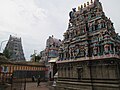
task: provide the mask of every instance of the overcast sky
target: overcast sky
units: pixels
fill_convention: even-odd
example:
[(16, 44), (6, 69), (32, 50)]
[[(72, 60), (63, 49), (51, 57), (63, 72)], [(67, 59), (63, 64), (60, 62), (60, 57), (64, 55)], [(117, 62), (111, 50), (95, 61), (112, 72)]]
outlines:
[[(5, 40), (8, 40), (10, 34), (14, 36), (21, 37), (22, 39), (22, 44), (24, 51), (25, 56), (27, 60), (30, 59), (30, 55), (35, 51), (33, 50), (37, 50), (37, 54), (38, 53), (45, 48), (46, 40), (48, 37), (54, 35), (55, 38), (61, 39), (63, 38), (63, 34), (66, 30), (68, 25), (69, 17), (69, 13), (71, 10), (71, 9), (75, 7), (76, 8), (83, 3), (89, 1), (87, 0), (0, 0), (0, 43)], [(120, 33), (120, 0), (99, 0), (101, 1), (106, 15), (111, 18), (112, 22), (113, 22), (117, 33)], [(6, 42), (4, 42), (2, 46), (2, 50), (4, 49)]]

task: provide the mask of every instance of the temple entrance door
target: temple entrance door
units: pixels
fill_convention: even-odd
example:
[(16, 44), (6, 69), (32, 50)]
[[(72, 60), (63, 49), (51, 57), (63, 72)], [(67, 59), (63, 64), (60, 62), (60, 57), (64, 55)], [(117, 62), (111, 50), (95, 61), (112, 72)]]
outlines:
[(77, 67), (78, 79), (80, 80), (82, 78), (82, 74), (83, 68), (81, 67)]

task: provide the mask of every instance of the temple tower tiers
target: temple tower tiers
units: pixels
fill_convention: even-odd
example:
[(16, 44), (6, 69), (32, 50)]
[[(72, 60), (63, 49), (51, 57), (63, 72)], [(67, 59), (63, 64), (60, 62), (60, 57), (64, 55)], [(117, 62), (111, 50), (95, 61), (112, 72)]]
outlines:
[(52, 69), (51, 63), (50, 65), (50, 61), (56, 60), (57, 59), (59, 54), (58, 53), (59, 48), (61, 44), (61, 40), (56, 38), (52, 35), (53, 36), (49, 36), (49, 37), (46, 41), (46, 48), (42, 51), (40, 52), (41, 60), (40, 61), (44, 62), (47, 68), (46, 74), (46, 78), (52, 79), (54, 75), (54, 70), (57, 71), (56, 69), (58, 68)]
[(53, 36), (49, 36), (49, 37), (46, 41), (46, 48), (42, 51), (40, 52), (41, 60), (41, 61), (45, 62), (46, 65), (50, 63), (48, 62), (52, 59), (50, 58), (57, 58), (58, 56), (58, 52), (61, 42), (61, 40), (56, 38), (52, 35)]
[(8, 52), (10, 57), (9, 56), (10, 60), (17, 61), (25, 61), (25, 59), (23, 51), (21, 38), (15, 37), (10, 35), (9, 39), (4, 51), (8, 50), (6, 51)]
[[(69, 14), (70, 18), (69, 21), (68, 28), (64, 34), (64, 38), (62, 42), (62, 44), (59, 49), (59, 60), (57, 61), (58, 71), (58, 78), (57, 83), (56, 90), (119, 90), (120, 88), (120, 84), (119, 80), (120, 74), (120, 36), (116, 33), (114, 28), (113, 23), (110, 19), (111, 18), (106, 17), (105, 13), (103, 11), (102, 5), (100, 1), (98, 0), (91, 1), (92, 2), (83, 3), (85, 4), (78, 7), (78, 11), (76, 11), (76, 8), (73, 8), (71, 12)], [(119, 82), (117, 83), (114, 82)]]
[(86, 6), (86, 4), (83, 5), (85, 6), (78, 7), (78, 12), (74, 7), (73, 9), (69, 14), (70, 17), (69, 22), (68, 30), (64, 33), (64, 38), (63, 43), (60, 49), (60, 61), (65, 60), (79, 59), (83, 60), (82, 58), (89, 60), (90, 59), (103, 58), (114, 57), (120, 58), (120, 36), (116, 33), (114, 28), (113, 23), (110, 19), (106, 17), (101, 4), (99, 1), (100, 0), (96, 0), (93, 2), (92, 0), (90, 5), (88, 1)]

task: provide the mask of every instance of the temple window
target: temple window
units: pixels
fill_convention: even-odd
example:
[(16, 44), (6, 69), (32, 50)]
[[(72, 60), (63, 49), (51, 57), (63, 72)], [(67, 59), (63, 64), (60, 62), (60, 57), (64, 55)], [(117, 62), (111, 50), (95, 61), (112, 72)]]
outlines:
[(80, 50), (80, 56), (83, 57), (85, 56), (85, 52), (83, 48), (81, 49)]
[(88, 17), (89, 21), (91, 18), (91, 14), (89, 14)]
[(78, 30), (77, 34), (79, 37), (80, 33), (80, 30)]
[(92, 26), (90, 26), (89, 29), (90, 32), (92, 32)]
[(100, 54), (103, 55), (104, 47), (102, 44), (100, 47)]
[(101, 29), (102, 25), (101, 27), (101, 23), (98, 24), (98, 29)]
[(111, 50), (113, 51), (114, 46), (115, 45), (111, 44)]
[(97, 55), (98, 52), (97, 47), (95, 47), (93, 48), (94, 54), (95, 55)]
[(78, 79), (80, 80), (82, 77), (83, 68), (80, 66), (81, 67), (77, 67)]
[(98, 39), (99, 41), (103, 40), (103, 37), (101, 33), (98, 37), (100, 37)]
[(66, 67), (64, 67), (64, 72), (63, 70), (64, 74), (63, 76), (66, 77)]
[(95, 30), (98, 30), (98, 25), (96, 23), (95, 28)]
[(81, 32), (81, 34), (84, 34), (85, 30), (86, 29), (82, 29)]
[(65, 68), (61, 67), (61, 77), (65, 76), (64, 75), (64, 69)]
[(105, 28), (105, 22), (102, 23), (102, 28)]
[(71, 75), (70, 71), (70, 67), (68, 67), (68, 76), (70, 79), (70, 73)]
[(52, 45), (49, 45), (50, 48)]
[(95, 36), (92, 38), (92, 42), (96, 42), (100, 39), (96, 36)]
[(80, 51), (79, 46), (76, 50), (77, 57), (79, 57)]
[(111, 50), (110, 49), (109, 45), (105, 45), (104, 47), (105, 51), (105, 54), (109, 53), (107, 52)]

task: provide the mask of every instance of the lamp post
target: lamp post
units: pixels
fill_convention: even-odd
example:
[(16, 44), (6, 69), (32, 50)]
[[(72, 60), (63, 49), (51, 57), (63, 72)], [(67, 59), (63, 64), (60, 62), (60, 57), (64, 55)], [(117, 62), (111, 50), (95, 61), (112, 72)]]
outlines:
[(34, 50), (34, 62), (36, 62), (36, 51), (38, 50)]
[(2, 53), (2, 44), (7, 41), (9, 40), (5, 40), (1, 42), (0, 47), (0, 53)]

